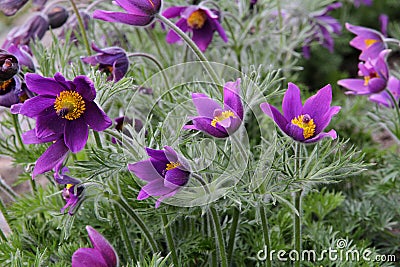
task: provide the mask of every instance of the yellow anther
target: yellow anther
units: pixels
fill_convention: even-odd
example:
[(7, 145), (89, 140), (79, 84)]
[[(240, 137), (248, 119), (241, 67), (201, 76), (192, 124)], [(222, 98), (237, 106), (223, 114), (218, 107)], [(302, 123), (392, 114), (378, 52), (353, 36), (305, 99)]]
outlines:
[(214, 118), (211, 123), (211, 124), (215, 128), (217, 123), (222, 121), (231, 117), (236, 118), (233, 112), (229, 110), (227, 111), (223, 111), (221, 114), (221, 115), (214, 117)]
[(314, 135), (316, 126), (313, 121), (308, 114), (304, 115), (300, 115), (291, 120), (291, 123), (303, 129), (303, 135), (305, 139), (312, 137)]
[(201, 29), (204, 25), (207, 20), (207, 16), (205, 11), (199, 9), (195, 11), (188, 17), (187, 22), (190, 27), (194, 29)]
[(82, 97), (78, 92), (74, 91), (62, 91), (57, 97), (54, 103), (54, 107), (56, 111), (57, 115), (61, 116), (63, 118), (70, 120), (74, 120), (79, 118), (84, 112), (86, 108), (85, 107), (85, 103)]

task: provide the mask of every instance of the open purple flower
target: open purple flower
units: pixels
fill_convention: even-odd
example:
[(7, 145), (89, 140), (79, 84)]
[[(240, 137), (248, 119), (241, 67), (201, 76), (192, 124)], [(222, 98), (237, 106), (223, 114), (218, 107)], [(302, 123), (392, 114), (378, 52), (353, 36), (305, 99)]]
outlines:
[[(167, 18), (180, 17), (176, 24), (182, 31), (187, 32), (191, 32), (193, 41), (197, 44), (201, 51), (205, 51), (211, 42), (215, 31), (217, 31), (225, 43), (228, 41), (226, 34), (219, 21), (219, 15), (211, 10), (201, 5), (192, 5), (190, 6), (174, 6), (166, 9), (162, 14)], [(175, 43), (181, 41), (181, 37), (172, 30), (170, 30), (165, 38), (168, 43)]]
[(155, 207), (158, 208), (162, 201), (165, 199), (173, 196), (188, 182), (190, 173), (186, 161), (182, 158), (169, 146), (165, 146), (163, 150), (157, 150), (146, 148), (147, 153), (150, 157), (149, 159), (137, 162), (138, 163), (128, 164), (128, 169), (134, 173), (139, 178), (148, 182), (140, 191), (137, 199), (142, 200), (152, 196), (160, 196), (157, 201)]
[(89, 238), (94, 248), (80, 248), (73, 253), (72, 258), (72, 267), (86, 267), (90, 266), (97, 267), (114, 267), (118, 266), (118, 257), (114, 249), (106, 239), (98, 232), (94, 228), (90, 226), (86, 226)]
[(69, 208), (68, 212), (71, 217), (74, 213), (74, 209), (78, 204), (81, 199), (82, 199), (84, 188), (83, 186), (76, 186), (81, 183), (81, 181), (77, 179), (71, 177), (65, 174), (69, 171), (67, 167), (63, 167), (65, 168), (62, 168), (61, 173), (55, 172), (54, 176), (55, 180), (58, 184), (65, 185), (65, 187), (62, 194), (63, 197), (66, 202), (66, 204), (60, 211), (62, 214), (68, 208)]
[(120, 81), (127, 72), (129, 65), (129, 60), (126, 53), (122, 48), (116, 47), (109, 47), (102, 49), (98, 48), (95, 44), (92, 44), (92, 49), (98, 53), (92, 56), (84, 57), (83, 56), (82, 61), (88, 64), (94, 65), (99, 65), (99, 70), (110, 74), (107, 79), (109, 81), (113, 80), (115, 82)]
[(303, 47), (303, 53), (305, 58), (310, 58), (310, 44), (314, 41), (318, 42), (332, 53), (334, 48), (334, 43), (333, 39), (331, 35), (333, 33), (338, 35), (341, 34), (341, 30), (342, 28), (340, 23), (333, 17), (326, 15), (331, 11), (339, 8), (343, 5), (339, 2), (337, 2), (327, 6), (326, 8), (318, 12), (314, 12), (310, 14), (312, 26), (311, 30), (312, 34), (309, 38), (305, 40), (305, 43)]
[[(377, 94), (373, 94), (369, 96), (369, 100), (378, 104), (381, 105), (388, 107), (393, 108), (397, 105), (399, 106), (400, 94), (400, 80), (397, 79), (393, 77), (389, 77), (389, 79), (387, 85), (387, 89)], [(394, 104), (392, 98), (389, 94), (387, 90), (388, 90), (389, 90), (393, 97), (395, 101), (395, 103)]]
[(215, 101), (204, 94), (200, 93), (192, 93), (192, 99), (199, 115), (199, 116), (191, 118), (193, 125), (185, 125), (183, 129), (199, 130), (218, 138), (224, 138), (235, 132), (241, 125), (243, 118), (243, 107), (240, 95), (240, 78), (235, 82), (229, 82), (224, 85), (224, 106), (223, 108)]
[(352, 25), (346, 22), (346, 28), (351, 32), (357, 35), (355, 38), (350, 41), (350, 45), (357, 49), (362, 51), (359, 57), (360, 60), (366, 61), (369, 59), (373, 59), (377, 58), (380, 52), (386, 49), (386, 45), (384, 41), (383, 42), (384, 37), (381, 33), (375, 30), (363, 27), (357, 26)]
[(117, 22), (137, 26), (146, 26), (152, 23), (154, 19), (156, 14), (160, 11), (162, 2), (161, 0), (117, 0), (114, 2), (128, 13), (99, 10), (95, 10), (93, 14), (93, 18), (102, 20), (110, 22)]
[(327, 127), (330, 122), (332, 117), (340, 111), (341, 107), (337, 106), (331, 107), (332, 93), (331, 85), (328, 85), (319, 90), (315, 95), (306, 100), (303, 106), (300, 95), (300, 90), (294, 83), (289, 83), (282, 104), (283, 115), (277, 109), (277, 108), (267, 103), (262, 103), (260, 106), (264, 113), (273, 119), (279, 128), (286, 134), (297, 141), (305, 143), (313, 143), (318, 141), (325, 137), (329, 137), (333, 139), (337, 137), (336, 131), (332, 129), (328, 132), (321, 132)]
[(391, 50), (384, 50), (379, 54), (378, 58), (369, 60), (365, 63), (359, 63), (359, 75), (364, 77), (361, 79), (343, 79), (338, 81), (338, 85), (342, 86), (351, 91), (346, 91), (346, 94), (365, 95), (378, 93), (382, 91), (386, 88), (389, 75), (388, 68), (386, 62), (386, 56)]

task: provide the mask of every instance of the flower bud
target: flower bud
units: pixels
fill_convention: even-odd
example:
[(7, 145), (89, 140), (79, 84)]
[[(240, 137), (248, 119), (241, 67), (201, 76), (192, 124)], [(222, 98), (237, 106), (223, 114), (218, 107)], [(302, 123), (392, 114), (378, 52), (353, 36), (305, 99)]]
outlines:
[(54, 6), (47, 12), (46, 13), (48, 17), (50, 27), (54, 29), (62, 26), (67, 20), (69, 16), (68, 12), (67, 11), (64, 7), (58, 6)]
[(14, 75), (18, 73), (19, 69), (19, 66), (17, 58), (13, 55), (4, 50), (0, 49), (0, 82), (6, 81), (11, 79)]
[(4, 13), (4, 15), (8, 16), (12, 16), (22, 8), (28, 1), (29, 0), (0, 0), (0, 11)]

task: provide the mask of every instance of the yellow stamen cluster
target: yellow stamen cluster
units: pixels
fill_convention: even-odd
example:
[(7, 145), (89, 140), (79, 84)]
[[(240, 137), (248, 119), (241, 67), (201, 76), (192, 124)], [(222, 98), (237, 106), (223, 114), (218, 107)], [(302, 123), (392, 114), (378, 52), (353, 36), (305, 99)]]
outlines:
[(54, 103), (54, 107), (58, 115), (68, 120), (74, 120), (79, 118), (84, 112), (86, 108), (85, 103), (82, 97), (78, 92), (74, 91), (62, 91), (57, 97)]
[(12, 81), (12, 79), (11, 79), (1, 82), (0, 80), (0, 91), (5, 91), (9, 88), (8, 87)]
[(222, 121), (231, 117), (236, 118), (233, 112), (229, 110), (230, 111), (223, 111), (221, 115), (214, 117), (214, 118), (211, 123), (211, 124), (215, 128), (217, 123)]
[(298, 115), (300, 116), (296, 117), (293, 119), (291, 121), (292, 124), (296, 125), (302, 129), (303, 129), (303, 135), (305, 139), (312, 137), (314, 135), (316, 126), (314, 123), (313, 119), (310, 118), (309, 115)]
[(367, 47), (367, 48), (374, 44), (374, 43), (378, 42), (378, 40), (372, 39), (365, 39), (364, 42)]
[(199, 10), (194, 11), (189, 17), (187, 20), (188, 25), (192, 28), (195, 29), (201, 29), (204, 25), (207, 20), (207, 16), (205, 11), (199, 9)]
[(71, 184), (67, 184), (66, 187), (66, 189), (69, 189), (75, 185)]
[(178, 162), (171, 162), (166, 165), (166, 170), (168, 171), (176, 168), (182, 165)]
[(370, 79), (375, 78), (379, 78), (380, 76), (375, 72), (372, 73), (368, 76), (364, 76), (364, 86), (367, 86), (369, 84), (370, 80)]

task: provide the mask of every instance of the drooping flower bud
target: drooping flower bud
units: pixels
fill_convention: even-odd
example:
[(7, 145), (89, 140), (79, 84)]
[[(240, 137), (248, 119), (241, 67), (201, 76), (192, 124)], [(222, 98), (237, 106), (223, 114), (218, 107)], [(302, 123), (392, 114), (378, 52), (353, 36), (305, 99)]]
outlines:
[(64, 7), (58, 6), (54, 6), (48, 11), (46, 13), (48, 17), (49, 21), (49, 26), (53, 29), (60, 27), (66, 22), (69, 16), (69, 15), (67, 11)]
[(8, 16), (12, 16), (22, 8), (28, 1), (29, 0), (0, 0), (0, 11), (3, 12), (4, 15)]
[(19, 66), (17, 58), (15, 56), (4, 50), (0, 49), (0, 81), (6, 81), (11, 79), (14, 75), (18, 73), (19, 69)]

